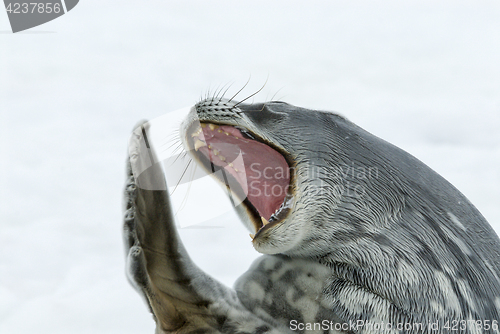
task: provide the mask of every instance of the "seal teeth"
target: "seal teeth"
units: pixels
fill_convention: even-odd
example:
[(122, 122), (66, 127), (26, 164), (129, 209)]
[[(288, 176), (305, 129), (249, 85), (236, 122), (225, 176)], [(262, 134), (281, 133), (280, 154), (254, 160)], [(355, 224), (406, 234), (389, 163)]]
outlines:
[(202, 128), (206, 128), (207, 124), (206, 123), (202, 123), (200, 124)]
[(207, 146), (207, 144), (205, 142), (198, 139), (197, 138), (194, 144), (194, 147), (197, 152), (199, 149), (199, 148)]
[(269, 224), (269, 221), (265, 219), (265, 218), (261, 216), (261, 220), (263, 224), (263, 226), (267, 226), (265, 225)]
[(200, 127), (190, 135), (192, 136), (190, 137), (196, 137), (201, 134), (202, 130), (202, 128)]
[(209, 124), (208, 125), (210, 129), (211, 130), (213, 131), (219, 127), (220, 126), (218, 126), (214, 124), (211, 123)]

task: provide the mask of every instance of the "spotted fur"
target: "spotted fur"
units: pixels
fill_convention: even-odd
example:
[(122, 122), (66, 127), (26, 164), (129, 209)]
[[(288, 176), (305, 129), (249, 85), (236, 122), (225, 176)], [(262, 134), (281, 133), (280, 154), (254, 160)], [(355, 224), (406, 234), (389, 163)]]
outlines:
[[(337, 114), (300, 108), (281, 102), (270, 102), (263, 104), (242, 104), (220, 99), (207, 99), (196, 105), (183, 125), (184, 132), (193, 121), (211, 122), (242, 127), (284, 154), (292, 166), (293, 209), (284, 220), (263, 231), (252, 241), (256, 250), (267, 255), (257, 261), (237, 283), (234, 290), (226, 289), (204, 274), (193, 270), (185, 252), (175, 234), (171, 215), (158, 218), (158, 206), (169, 211), (168, 196), (163, 190), (151, 200), (142, 189), (127, 194), (129, 222), (131, 211), (143, 214), (134, 214), (133, 223), (127, 223), (130, 252), (139, 254), (155, 240), (155, 246), (169, 248), (170, 255), (158, 262), (137, 254), (139, 265), (131, 261), (132, 278), (144, 292), (159, 325), (163, 323), (161, 317), (175, 319), (176, 313), (158, 312), (153, 303), (164, 302), (165, 296), (160, 297), (151, 289), (158, 286), (151, 277), (170, 273), (176, 281), (187, 280), (187, 285), (165, 284), (165, 291), (188, 291), (203, 300), (206, 316), (202, 322), (193, 320), (193, 328), (203, 333), (205, 321), (216, 333), (245, 333), (300, 332), (290, 328), (290, 320), (311, 324), (325, 319), (337, 324), (359, 323), (372, 324), (422, 324), (420, 328), (412, 327), (375, 329), (367, 325), (356, 328), (343, 328), (343, 332), (370, 333), (497, 333), (500, 308), (500, 240), (481, 214), (458, 190), (427, 166), (406, 152), (374, 136)], [(165, 245), (166, 240), (147, 230), (157, 230), (155, 225), (160, 224), (175, 237), (175, 242)], [(187, 323), (197, 317), (195, 309), (187, 307), (181, 313), (174, 299), (172, 305)], [(245, 208), (239, 205), (237, 212), (252, 232), (253, 228)], [(317, 333), (335, 333), (333, 329), (317, 329)], [(192, 269), (178, 268), (181, 262)], [(150, 237), (140, 237), (139, 230)], [(179, 332), (188, 333), (181, 325)]]

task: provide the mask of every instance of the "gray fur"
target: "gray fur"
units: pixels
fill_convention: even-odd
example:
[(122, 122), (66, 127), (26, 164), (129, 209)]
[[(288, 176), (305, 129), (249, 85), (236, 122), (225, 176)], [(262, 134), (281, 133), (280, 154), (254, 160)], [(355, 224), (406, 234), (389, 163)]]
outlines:
[[(293, 209), (285, 219), (261, 231), (253, 241), (255, 249), (268, 255), (258, 260), (236, 284), (236, 292), (221, 286), (192, 265), (175, 232), (171, 215), (163, 215), (157, 210), (169, 211), (168, 196), (165, 191), (152, 195), (138, 188), (127, 194), (127, 214), (136, 213), (126, 223), (130, 250), (132, 279), (146, 295), (150, 306), (155, 299), (160, 304), (179, 293), (184, 301), (203, 300), (207, 314), (203, 321), (199, 321), (194, 308), (183, 306), (181, 313), (175, 301), (169, 301), (186, 322), (203, 333), (207, 327), (221, 333), (253, 333), (290, 332), (290, 321), (315, 322), (328, 319), (335, 323), (355, 323), (361, 320), (371, 323), (422, 324), (422, 329), (393, 330), (364, 327), (346, 331), (360, 333), (497, 333), (494, 327), (487, 330), (476, 321), (499, 321), (500, 291), (500, 242), (496, 234), (478, 211), (458, 190), (427, 166), (404, 151), (370, 134), (342, 117), (332, 113), (304, 109), (280, 102), (248, 105), (217, 99), (208, 99), (197, 104), (182, 127), (183, 132), (194, 120), (244, 127), (261, 140), (270, 144), (284, 153), (293, 164), (292, 185), (294, 189)], [(169, 283), (156, 284), (152, 276), (162, 277), (167, 274), (189, 282), (185, 285)], [(175, 312), (160, 313), (152, 306), (158, 324), (167, 323), (177, 316)], [(161, 261), (142, 251), (152, 246), (167, 248)], [(255, 232), (244, 207), (240, 206), (236, 209), (251, 231)], [(167, 294), (153, 299), (151, 286), (163, 286)], [(458, 321), (459, 327), (446, 329), (445, 324), (454, 325), (453, 321)], [(215, 325), (217, 319), (225, 318), (224, 325)], [(142, 239), (137, 231), (150, 236)], [(459, 321), (468, 321), (467, 326), (461, 326)], [(168, 232), (173, 235), (166, 238), (161, 236)], [(182, 333), (190, 333), (181, 326)], [(134, 185), (133, 176), (128, 183)]]

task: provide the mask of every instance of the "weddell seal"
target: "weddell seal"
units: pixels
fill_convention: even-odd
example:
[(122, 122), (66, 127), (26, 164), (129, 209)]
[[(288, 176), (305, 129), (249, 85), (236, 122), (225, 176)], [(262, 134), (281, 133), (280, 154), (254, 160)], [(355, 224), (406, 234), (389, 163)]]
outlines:
[(165, 183), (164, 174), (160, 164), (145, 165), (140, 156), (155, 156), (147, 141), (147, 122), (134, 131), (129, 150), (128, 176), (125, 194), (125, 235), (128, 275), (131, 281), (144, 297), (156, 322), (157, 333), (498, 333), (500, 317), (500, 241), (494, 231), (474, 206), (454, 187), (430, 168), (409, 154), (369, 133), (337, 114), (301, 108), (282, 102), (244, 104), (216, 97), (204, 100), (195, 105), (181, 126), (180, 137), (185, 148), (197, 162), (209, 171), (223, 171), (219, 181), (231, 188), (230, 195), (241, 200), (236, 211), (250, 231), (254, 248), (265, 255), (256, 260), (230, 290), (200, 270), (190, 259), (177, 234), (167, 189), (153, 189), (147, 185)]

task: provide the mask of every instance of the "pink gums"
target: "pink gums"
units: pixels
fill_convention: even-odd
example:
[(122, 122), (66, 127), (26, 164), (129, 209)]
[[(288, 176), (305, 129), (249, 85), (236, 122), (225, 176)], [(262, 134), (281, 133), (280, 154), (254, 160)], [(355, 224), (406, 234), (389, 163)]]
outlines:
[(269, 146), (257, 141), (243, 137), (239, 130), (231, 126), (219, 126), (213, 130), (207, 125), (199, 135), (192, 140), (198, 139), (206, 142), (207, 146), (202, 147), (198, 150), (215, 165), (222, 167), (234, 177), (251, 203), (262, 217), (269, 221), (271, 216), (281, 205), (286, 197), (290, 180), (289, 169), (287, 162), (281, 154)]

